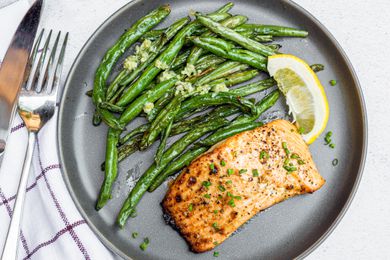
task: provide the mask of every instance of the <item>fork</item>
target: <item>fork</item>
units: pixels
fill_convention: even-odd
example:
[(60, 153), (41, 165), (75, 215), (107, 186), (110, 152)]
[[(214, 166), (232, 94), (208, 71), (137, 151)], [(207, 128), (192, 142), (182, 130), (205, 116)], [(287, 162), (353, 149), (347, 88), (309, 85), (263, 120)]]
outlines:
[[(5, 260), (12, 259), (16, 259), (19, 237), (20, 227), (20, 223), (22, 219), (23, 208), (27, 182), (35, 143), (37, 134), (42, 128), (52, 117), (55, 111), (62, 67), (68, 36), (67, 32), (63, 38), (60, 45), (61, 31), (59, 31), (55, 40), (51, 45), (52, 30), (48, 33), (42, 51), (39, 51), (43, 32), (43, 29), (36, 43), (30, 58), (31, 67), (27, 82), (20, 91), (18, 102), (18, 112), (24, 122), (28, 132), (28, 141), (26, 153), (21, 176), (17, 192), (17, 195), (9, 228), (1, 259)], [(61, 46), (60, 52), (58, 53), (59, 46)]]

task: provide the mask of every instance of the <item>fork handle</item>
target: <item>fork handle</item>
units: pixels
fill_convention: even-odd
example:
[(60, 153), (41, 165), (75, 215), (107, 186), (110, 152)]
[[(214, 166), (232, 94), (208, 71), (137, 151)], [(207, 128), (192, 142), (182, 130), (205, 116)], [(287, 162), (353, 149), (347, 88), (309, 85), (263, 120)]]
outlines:
[(28, 132), (28, 141), (26, 153), (21, 176), (17, 192), (17, 195), (13, 211), (11, 220), (6, 239), (1, 258), (3, 260), (13, 260), (17, 258), (17, 252), (19, 239), (20, 229), (20, 225), (22, 218), (23, 209), (27, 183), (31, 164), (32, 158), (36, 137), (36, 133), (32, 132)]

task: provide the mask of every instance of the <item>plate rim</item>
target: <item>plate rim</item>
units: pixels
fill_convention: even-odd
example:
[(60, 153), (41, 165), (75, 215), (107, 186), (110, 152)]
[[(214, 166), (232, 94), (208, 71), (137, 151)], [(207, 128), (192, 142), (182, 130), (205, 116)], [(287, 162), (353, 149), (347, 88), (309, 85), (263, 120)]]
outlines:
[[(345, 203), (335, 219), (323, 234), (310, 246), (303, 251), (296, 259), (302, 259), (308, 256), (326, 240), (335, 229), (344, 217), (350, 206), (355, 196), (361, 181), (366, 161), (368, 142), (368, 118), (366, 105), (361, 85), (355, 70), (350, 60), (341, 45), (329, 30), (311, 13), (293, 0), (280, 0), (283, 2), (290, 5), (306, 16), (321, 29), (326, 36), (336, 48), (343, 58), (355, 84), (360, 108), (362, 112), (362, 144), (361, 157), (358, 170), (355, 181)], [(69, 70), (65, 80), (61, 95), (61, 99), (58, 106), (57, 129), (57, 150), (59, 157), (60, 168), (62, 177), (65, 183), (70, 195), (78, 210), (90, 228), (104, 245), (112, 252), (124, 259), (133, 259), (120, 250), (104, 236), (92, 222), (80, 204), (73, 190), (69, 179), (63, 167), (63, 151), (60, 139), (62, 135), (61, 124), (65, 99), (63, 98), (69, 88), (68, 86), (71, 76), (75, 73), (74, 68), (80, 62), (80, 58), (85, 51), (87, 46), (95, 36), (102, 29), (117, 16), (129, 8), (130, 6), (146, 0), (134, 0), (125, 4), (115, 11), (98, 26), (85, 42), (76, 56)]]

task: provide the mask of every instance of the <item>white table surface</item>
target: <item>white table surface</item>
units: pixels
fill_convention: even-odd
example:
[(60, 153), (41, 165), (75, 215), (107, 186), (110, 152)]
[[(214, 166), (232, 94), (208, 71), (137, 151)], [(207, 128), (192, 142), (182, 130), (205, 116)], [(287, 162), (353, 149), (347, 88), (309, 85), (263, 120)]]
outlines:
[[(310, 255), (307, 259), (390, 259), (390, 173), (388, 172), (390, 151), (390, 85), (390, 53), (389, 49), (390, 43), (390, 0), (347, 0), (318, 1), (314, 0), (296, 0), (296, 2), (309, 11), (323, 23), (337, 39), (348, 55), (359, 77), (363, 90), (368, 112), (369, 126), (369, 142), (368, 155), (364, 174), (358, 191), (351, 206), (339, 225), (323, 244)], [(71, 32), (71, 38), (67, 52), (66, 63), (64, 69), (66, 73), (81, 47), (98, 26), (112, 13), (129, 1), (126, 0), (46, 0), (45, 8), (42, 19), (42, 27), (65, 30)], [(28, 0), (22, 0), (12, 5), (0, 10), (0, 58), (4, 53), (4, 46), (8, 46), (10, 28), (15, 28), (28, 6)]]

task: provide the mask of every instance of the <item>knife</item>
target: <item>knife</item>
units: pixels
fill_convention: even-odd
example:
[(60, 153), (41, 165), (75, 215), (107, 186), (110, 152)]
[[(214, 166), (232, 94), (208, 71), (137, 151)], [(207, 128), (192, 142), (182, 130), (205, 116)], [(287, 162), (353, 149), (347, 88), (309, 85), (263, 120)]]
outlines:
[(6, 145), (7, 137), (10, 131), (10, 125), (14, 117), (16, 109), (16, 103), (19, 91), (25, 79), (25, 74), (29, 60), (29, 56), (32, 48), (39, 23), (43, 0), (36, 0), (30, 8), (19, 25), (12, 39), (9, 47), (5, 55), (0, 68), (0, 161)]

